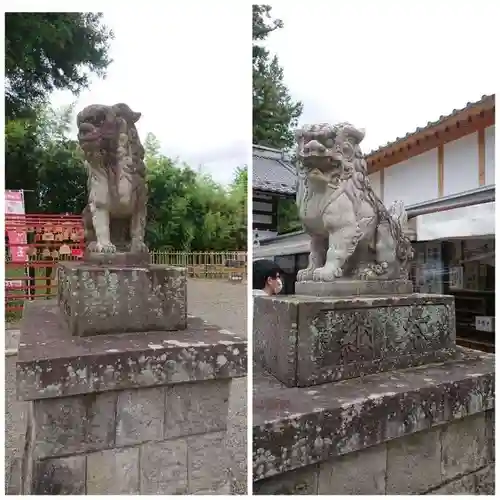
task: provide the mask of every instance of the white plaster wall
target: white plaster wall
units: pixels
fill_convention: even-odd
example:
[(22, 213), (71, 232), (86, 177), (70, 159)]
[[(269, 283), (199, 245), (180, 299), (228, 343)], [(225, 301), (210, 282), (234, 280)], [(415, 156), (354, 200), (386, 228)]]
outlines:
[(389, 167), (385, 170), (384, 179), (384, 204), (389, 207), (394, 200), (402, 200), (406, 206), (437, 198), (438, 196), (438, 168), (437, 149), (434, 149)]
[(263, 211), (272, 212), (273, 207), (272, 202), (253, 201), (252, 207), (254, 211), (255, 210)]
[(478, 158), (478, 134), (474, 133), (457, 140), (444, 145), (444, 170), (443, 195), (446, 196), (455, 194), (479, 187)]
[(458, 208), (446, 211), (428, 214), (417, 217), (417, 241), (425, 241), (438, 239), (463, 238), (478, 236), (495, 235), (495, 202)]
[(272, 215), (257, 214), (253, 213), (252, 215), (254, 223), (271, 224), (273, 219), (272, 220)]
[(373, 173), (368, 176), (370, 183), (376, 195), (383, 200), (383, 198), (381, 194), (381, 175), (380, 171), (378, 171)]
[(253, 233), (253, 243), (254, 247), (259, 245), (261, 241), (265, 241), (267, 239), (275, 237), (277, 235), (277, 231), (259, 230), (255, 230), (254, 228)]
[(485, 129), (485, 185), (490, 185), (495, 184), (495, 127), (494, 125)]

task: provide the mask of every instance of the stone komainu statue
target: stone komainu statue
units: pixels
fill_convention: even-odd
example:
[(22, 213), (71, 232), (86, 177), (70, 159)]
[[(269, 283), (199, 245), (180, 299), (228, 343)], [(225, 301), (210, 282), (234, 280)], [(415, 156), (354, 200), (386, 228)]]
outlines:
[(333, 281), (339, 278), (392, 280), (397, 279), (408, 279), (409, 263), (413, 256), (411, 242), (405, 234), (407, 215), (401, 202), (395, 202), (389, 210), (372, 190), (367, 174), (367, 164), (360, 147), (365, 132), (347, 123), (341, 123), (336, 125), (323, 124), (307, 126), (297, 131), (297, 156), (298, 186), (296, 199), (300, 218), (307, 233), (310, 237), (310, 254), (308, 267), (297, 274), (297, 281)]
[(113, 253), (117, 251), (132, 252), (147, 252), (144, 238), (146, 219), (147, 191), (144, 158), (144, 149), (141, 144), (135, 124), (142, 114), (132, 111), (128, 105), (120, 103), (112, 106), (92, 105), (85, 108), (77, 115), (78, 139), (85, 156), (88, 179), (88, 204), (84, 210), (83, 215), (87, 251), (93, 252)]

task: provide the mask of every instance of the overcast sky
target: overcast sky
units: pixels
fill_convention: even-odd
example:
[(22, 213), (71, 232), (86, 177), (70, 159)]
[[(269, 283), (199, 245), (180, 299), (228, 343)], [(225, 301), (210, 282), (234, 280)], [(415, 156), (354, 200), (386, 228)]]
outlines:
[(495, 0), (475, 0), (471, 2), (421, 0), (417, 2), (386, 0), (317, 1), (307, 3), (272, 1), (272, 16), (283, 20), (285, 28), (271, 33), (266, 46), (279, 57), (292, 98), (303, 101), (304, 107), (301, 123), (349, 121), (358, 127), (367, 129), (362, 150), (368, 152), (452, 111), (495, 91), (499, 81), (498, 68), (498, 23), (500, 13)]
[[(116, 33), (109, 52), (113, 60), (105, 80), (94, 79), (89, 89), (83, 92), (77, 100), (76, 112), (90, 104), (111, 104), (124, 102), (143, 115), (137, 124), (142, 141), (148, 132), (154, 133), (161, 142), (163, 152), (172, 157), (178, 157), (196, 169), (200, 165), (218, 181), (226, 183), (231, 181), (235, 167), (250, 163), (251, 148), (251, 7), (245, 4), (213, 1), (209, 2), (146, 2), (147, 8), (141, 9), (141, 4), (134, 4), (132, 9), (104, 11), (105, 23)], [(72, 103), (76, 98), (68, 92), (53, 94), (52, 103), (56, 106)], [(225, 16), (216, 16), (215, 12), (223, 12)]]

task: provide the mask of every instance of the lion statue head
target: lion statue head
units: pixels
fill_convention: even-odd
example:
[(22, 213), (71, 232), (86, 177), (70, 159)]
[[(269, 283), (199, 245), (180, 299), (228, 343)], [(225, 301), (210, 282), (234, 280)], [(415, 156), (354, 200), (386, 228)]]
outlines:
[(135, 112), (126, 104), (120, 103), (110, 106), (97, 104), (88, 106), (77, 115), (78, 141), (87, 159), (91, 163), (97, 159), (104, 159), (105, 166), (114, 166), (119, 146), (123, 147), (125, 141), (130, 148), (131, 154), (134, 160), (141, 161), (144, 157), (144, 150), (141, 144), (135, 124), (141, 118), (141, 113)]
[(326, 123), (307, 125), (296, 131), (297, 155), (304, 174), (312, 183), (323, 182), (329, 183), (349, 178), (356, 172), (366, 175), (366, 166), (360, 144), (365, 135), (365, 131), (357, 128), (346, 122), (332, 125)]

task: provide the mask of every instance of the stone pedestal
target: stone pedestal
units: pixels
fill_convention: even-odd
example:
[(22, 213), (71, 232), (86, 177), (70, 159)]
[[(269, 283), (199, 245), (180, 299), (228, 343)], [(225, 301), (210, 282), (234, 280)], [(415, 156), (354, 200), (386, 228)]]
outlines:
[(187, 315), (186, 302), (186, 272), (184, 268), (171, 267), (159, 265), (133, 266), (106, 265), (82, 262), (68, 262), (59, 264), (58, 271), (58, 302), (72, 335), (83, 336), (156, 330), (177, 330), (185, 328)]
[[(379, 295), (316, 296), (350, 289), (348, 283), (320, 284), (305, 282), (296, 296), (254, 297), (254, 349), (253, 448), (254, 494), (392, 494), (461, 493), (465, 494), (494, 493), (494, 356), (456, 347), (454, 299), (450, 296), (406, 293), (391, 295), (379, 289)], [(404, 283), (388, 287), (404, 288)]]
[(320, 385), (313, 388), (287, 388), (268, 374), (257, 373), (254, 377), (253, 430), (253, 494), (338, 494), (353, 495), (400, 494), (494, 494), (494, 380), (494, 355), (459, 349), (456, 361), (376, 374), (367, 377)]
[(407, 294), (398, 296), (330, 297), (298, 296), (256, 297), (254, 317), (254, 350), (263, 367), (288, 387), (304, 387), (366, 375), (374, 373), (450, 359), (455, 353), (455, 324), (454, 299), (450, 296), (423, 294)]
[(23, 462), (23, 494), (160, 494), (229, 493), (228, 462), (225, 448), (230, 384), (232, 379), (246, 375), (246, 341), (238, 336), (186, 314), (186, 277), (184, 269), (125, 262), (63, 263), (59, 269), (59, 300), (27, 303), (23, 318), (17, 365), (17, 397), (30, 401), (29, 429)]

